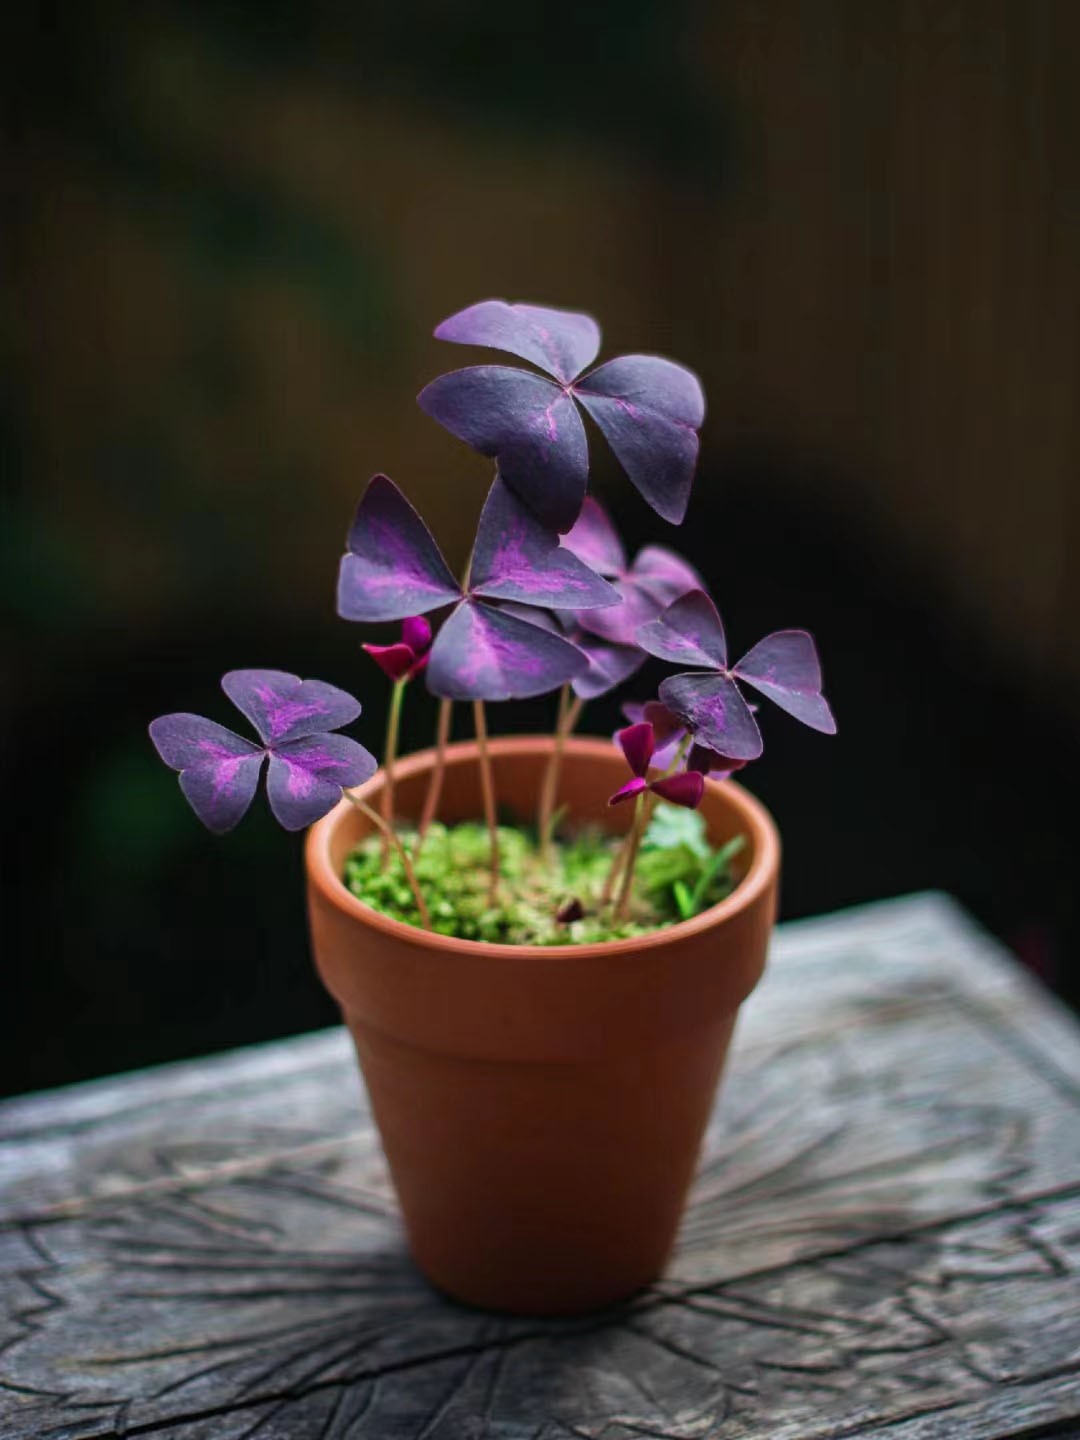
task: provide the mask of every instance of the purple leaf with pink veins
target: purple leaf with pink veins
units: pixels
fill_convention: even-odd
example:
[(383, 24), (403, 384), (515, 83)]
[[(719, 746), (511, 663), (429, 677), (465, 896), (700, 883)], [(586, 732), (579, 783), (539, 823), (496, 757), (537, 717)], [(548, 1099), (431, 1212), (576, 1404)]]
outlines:
[(835, 733), (835, 722), (821, 691), (820, 663), (811, 637), (804, 631), (778, 631), (758, 643), (735, 666), (729, 667), (722, 622), (710, 598), (699, 590), (676, 600), (659, 618), (638, 630), (638, 643), (651, 654), (668, 661), (700, 667), (706, 673), (683, 673), (667, 678), (660, 687), (660, 700), (684, 722), (698, 743), (735, 762), (756, 759), (764, 748), (757, 725), (734, 677), (749, 683), (797, 718), (826, 733)]
[(655, 620), (641, 627), (637, 634), (637, 642), (652, 655), (674, 663), (726, 670), (727, 664), (726, 639), (721, 620), (714, 604), (703, 590), (694, 590), (675, 601)]
[(433, 647), (427, 672), (428, 686), (433, 693), (445, 699), (497, 701), (541, 695), (567, 682), (586, 668), (587, 660), (574, 646), (560, 636), (494, 606), (466, 598), (442, 626)]
[(302, 681), (297, 676), (274, 670), (232, 670), (222, 678), (221, 685), (224, 692), (254, 727), (264, 744), (277, 744), (340, 728), (354, 721), (361, 712), (361, 706), (354, 698), (336, 687), (316, 680)]
[(538, 607), (504, 603), (499, 607), (502, 612), (512, 614), (528, 623), (567, 639), (586, 657), (588, 668), (570, 681), (574, 694), (583, 700), (592, 700), (606, 693), (630, 677), (644, 664), (645, 655), (638, 647), (611, 644), (587, 633), (577, 625), (575, 618), (563, 612), (557, 617), (551, 612)]
[(417, 397), (422, 410), (480, 453), (495, 459), (499, 472), (530, 507), (539, 520), (558, 532), (569, 528), (579, 510), (588, 475), (588, 445), (581, 417), (569, 394), (558, 385), (536, 374), (500, 366), (480, 366), (448, 373), (431, 382)]
[(700, 382), (693, 373), (667, 359), (649, 355), (631, 355), (618, 358), (603, 365), (578, 382), (573, 393), (600, 428), (628, 476), (650, 506), (665, 520), (679, 525), (685, 517), (699, 450), (698, 430), (705, 419), (705, 401)]
[(696, 375), (673, 362), (651, 355), (622, 356), (582, 375), (597, 353), (601, 333), (590, 315), (488, 299), (443, 320), (434, 333), (438, 339), (508, 351), (536, 364), (547, 376), (504, 366), (469, 367), (437, 378), (418, 395), (420, 408), (479, 452), (494, 457), (505, 480), (543, 522), (564, 533), (572, 528), (582, 507), (588, 475), (588, 446), (577, 404), (591, 414), (629, 476), (650, 505), (666, 519), (679, 524), (685, 515), (698, 452), (697, 430), (705, 417), (704, 395)]
[(180, 774), (180, 787), (199, 818), (213, 833), (226, 833), (240, 821), (254, 798), (263, 761), (269, 757), (268, 796), (273, 814), (286, 829), (298, 830), (329, 811), (341, 797), (342, 788), (363, 784), (378, 768), (375, 759), (361, 744), (329, 731), (358, 717), (361, 707), (355, 699), (334, 686), (277, 671), (237, 669), (223, 677), (222, 688), (256, 728), (263, 743), (258, 746), (203, 716), (180, 713), (157, 718), (149, 725), (151, 739), (164, 762)]
[(360, 502), (347, 540), (348, 550), (340, 565), (337, 595), (337, 613), (347, 620), (366, 622), (407, 619), (455, 602), (462, 593), (428, 528), (398, 487), (383, 474), (373, 476)]
[[(442, 626), (426, 656), (429, 689), (444, 698), (494, 700), (540, 695), (586, 670), (587, 659), (560, 635), (550, 635), (494, 608), (499, 599), (565, 609), (613, 604), (616, 596), (610, 585), (562, 547), (496, 475), (479, 522), (467, 589), (438, 576), (442, 558), (418, 514), (389, 480), (376, 476), (360, 504), (350, 538), (350, 553), (343, 559), (339, 598), (339, 611), (348, 619), (386, 619), (390, 585), (371, 589), (372, 574), (384, 579), (393, 573), (383, 560), (384, 553), (406, 564), (407, 580), (397, 609), (407, 609), (415, 626), (419, 610), (457, 601), (457, 607)], [(424, 574), (439, 585), (432, 603), (417, 605), (416, 574)], [(375, 647), (377, 662), (393, 667), (405, 660), (400, 648), (408, 644), (404, 634), (400, 647)]]
[(626, 555), (621, 539), (603, 505), (591, 495), (587, 495), (575, 524), (562, 538), (561, 544), (598, 573), (609, 578), (621, 577), (627, 569)]
[(490, 300), (473, 305), (442, 322), (434, 332), (436, 338), (452, 342), (502, 350), (530, 361), (562, 382), (568, 382), (594, 360), (599, 350), (601, 334), (597, 323), (587, 314), (520, 304), (512, 305), (500, 300)]
[(688, 591), (702, 588), (702, 580), (684, 558), (663, 547), (648, 546), (641, 549), (629, 569), (619, 536), (601, 504), (591, 496), (587, 496), (577, 523), (562, 540), (562, 545), (585, 563), (611, 579), (621, 602), (617, 605), (577, 617), (583, 628), (614, 644), (635, 647), (638, 628), (656, 618), (664, 607)]
[(267, 779), (267, 797), (272, 812), (285, 829), (292, 831), (304, 828), (328, 812), (341, 799), (342, 789), (360, 784), (374, 773), (375, 761), (357, 742), (339, 734), (323, 734), (309, 736), (271, 749)]
[(616, 605), (618, 598), (614, 588), (558, 542), (557, 537), (534, 518), (498, 475), (491, 487), (479, 522), (470, 570), (469, 592), (477, 598), (505, 600), (557, 609), (580, 610)]
[(812, 728), (827, 734), (836, 734), (836, 722), (822, 693), (822, 676), (820, 662), (812, 637), (803, 630), (787, 630), (772, 633), (757, 644), (733, 667), (731, 673), (752, 686), (780, 707)]

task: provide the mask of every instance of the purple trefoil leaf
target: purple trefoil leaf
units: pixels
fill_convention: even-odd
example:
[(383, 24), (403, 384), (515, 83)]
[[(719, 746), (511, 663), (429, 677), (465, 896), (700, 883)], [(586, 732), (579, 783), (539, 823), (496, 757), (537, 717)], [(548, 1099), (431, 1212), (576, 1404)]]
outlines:
[(704, 588), (701, 579), (688, 562), (674, 552), (659, 546), (645, 546), (628, 568), (620, 538), (602, 505), (591, 496), (586, 496), (578, 522), (560, 542), (586, 564), (611, 579), (620, 603), (577, 617), (583, 628), (614, 644), (634, 647), (639, 627), (656, 618), (666, 606), (689, 591)]
[(169, 714), (151, 722), (150, 736), (163, 762), (180, 772), (180, 787), (200, 820), (214, 833), (226, 833), (240, 821), (253, 800), (263, 762), (269, 758), (267, 793), (272, 812), (286, 830), (299, 830), (328, 812), (340, 800), (343, 789), (364, 783), (378, 768), (374, 757), (358, 742), (330, 731), (353, 721), (360, 713), (360, 703), (337, 687), (275, 670), (236, 670), (223, 677), (222, 689), (254, 726), (262, 743), (258, 746), (211, 720), (191, 714)]
[(574, 526), (585, 495), (589, 466), (587, 441), (577, 404), (586, 409), (606, 437), (623, 468), (653, 509), (674, 524), (684, 519), (698, 453), (698, 432), (705, 415), (704, 395), (696, 375), (671, 361), (652, 355), (625, 355), (583, 374), (598, 352), (600, 333), (595, 321), (584, 313), (487, 300), (457, 313), (436, 327), (436, 338), (508, 351), (534, 363), (545, 375), (503, 366), (470, 367), (441, 376), (422, 390), (417, 401), (424, 411), (479, 452), (494, 458), (503, 477), (541, 521), (562, 533)]
[[(419, 619), (419, 609), (433, 609), (453, 602), (457, 607), (441, 627), (427, 655), (427, 684), (434, 694), (451, 699), (501, 700), (539, 695), (576, 677), (589, 667), (586, 658), (561, 635), (548, 635), (497, 607), (496, 600), (573, 611), (612, 604), (618, 599), (612, 586), (558, 544), (557, 537), (541, 525), (497, 475), (490, 490), (478, 526), (467, 586), (454, 582), (424, 522), (398, 489), (385, 476), (376, 476), (358, 507), (339, 581), (339, 613), (349, 620)], [(407, 579), (395, 601), (389, 578), (393, 571), (382, 563), (380, 547), (388, 547)], [(375, 536), (368, 532), (368, 500), (374, 490)], [(388, 516), (401, 522), (388, 539)], [(430, 587), (424, 601), (418, 576)], [(372, 589), (368, 582), (374, 572), (380, 582)]]
[(766, 637), (733, 667), (728, 667), (726, 639), (717, 610), (705, 592), (695, 591), (675, 601), (661, 616), (638, 630), (637, 642), (651, 654), (671, 662), (696, 666), (706, 673), (683, 673), (667, 678), (660, 687), (660, 700), (685, 723), (698, 743), (728, 759), (744, 762), (758, 758), (764, 745), (752, 712), (736, 684), (735, 676), (754, 686), (797, 718), (826, 733), (835, 733), (835, 722), (821, 691), (821, 669), (811, 636), (802, 631), (782, 631)]

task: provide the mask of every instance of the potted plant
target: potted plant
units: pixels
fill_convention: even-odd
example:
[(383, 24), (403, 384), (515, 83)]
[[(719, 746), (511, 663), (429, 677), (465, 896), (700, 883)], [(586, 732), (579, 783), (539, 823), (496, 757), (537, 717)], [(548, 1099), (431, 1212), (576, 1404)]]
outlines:
[[(189, 713), (155, 719), (150, 736), (200, 819), (217, 833), (233, 828), (251, 803), (265, 762), (269, 805), (286, 830), (311, 827), (305, 848), (312, 942), (317, 966), (351, 1029), (416, 1260), (435, 1285), (463, 1301), (516, 1312), (567, 1313), (615, 1302), (657, 1277), (671, 1247), (739, 1007), (762, 974), (776, 903), (779, 843), (766, 810), (730, 779), (764, 748), (746, 685), (816, 730), (834, 733), (814, 643), (803, 630), (774, 632), (730, 665), (722, 623), (699, 575), (676, 553), (650, 544), (629, 564), (611, 520), (586, 490), (588, 455), (580, 408), (591, 416), (643, 497), (670, 523), (685, 516), (705, 404), (696, 376), (659, 356), (625, 355), (591, 370), (600, 330), (588, 315), (487, 300), (444, 321), (438, 338), (510, 351), (539, 368), (474, 366), (440, 377), (419, 395), (421, 408), (496, 463), (465, 575), (456, 580), (416, 510), (387, 476), (373, 477), (357, 508), (338, 575), (337, 612), (355, 623), (402, 622), (398, 640), (364, 647), (391, 684), (383, 765), (342, 731), (361, 705), (337, 687), (272, 670), (230, 671), (221, 684), (258, 736), (253, 740)], [(574, 737), (584, 703), (631, 678), (649, 654), (676, 666), (653, 700), (623, 706), (628, 723), (612, 740)], [(555, 730), (545, 737), (488, 738), (487, 705), (558, 691)], [(402, 704), (420, 677), (440, 700), (435, 747), (401, 759), (397, 752)], [(453, 706), (471, 706), (474, 740), (450, 743)]]

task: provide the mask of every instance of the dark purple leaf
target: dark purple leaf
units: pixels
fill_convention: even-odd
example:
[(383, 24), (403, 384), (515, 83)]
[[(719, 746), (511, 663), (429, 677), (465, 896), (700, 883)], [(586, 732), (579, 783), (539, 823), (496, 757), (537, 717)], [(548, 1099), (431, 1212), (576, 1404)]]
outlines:
[(510, 304), (501, 300), (488, 300), (470, 306), (445, 320), (434, 330), (435, 337), (447, 341), (498, 349), (525, 358), (565, 383), (572, 380), (595, 358), (600, 346), (600, 329), (592, 317), (584, 313), (519, 304)]
[(720, 617), (711, 599), (702, 590), (695, 590), (675, 601), (655, 620), (642, 626), (636, 633), (637, 643), (650, 654), (677, 664), (687, 664), (722, 670), (726, 669), (727, 659), (726, 642)]
[(396, 485), (386, 475), (376, 475), (370, 482), (359, 505), (348, 538), (348, 552), (341, 561), (337, 597), (338, 613), (347, 620), (370, 622), (408, 618), (453, 602), (462, 593), (424, 522)]
[(571, 682), (575, 694), (583, 700), (590, 700), (606, 693), (633, 675), (644, 663), (645, 657), (642, 651), (635, 646), (611, 644), (580, 631), (569, 637), (588, 661), (588, 669)]
[[(603, 506), (592, 495), (586, 495), (578, 518), (571, 530), (562, 537), (561, 543), (594, 571), (609, 578), (621, 575), (626, 570), (626, 557), (621, 541)], [(699, 583), (695, 580), (689, 589)]]
[(498, 475), (493, 483), (479, 521), (470, 572), (469, 591), (478, 598), (499, 599), (549, 608), (578, 610), (614, 604), (618, 598), (614, 588), (558, 543), (557, 536), (538, 522)]
[(365, 748), (355, 741), (339, 734), (317, 734), (277, 746), (271, 753), (267, 782), (267, 796), (273, 814), (285, 829), (292, 831), (304, 828), (328, 812), (341, 798), (342, 788), (360, 785), (375, 773), (377, 762)]
[(200, 820), (214, 833), (221, 834), (231, 830), (247, 811), (255, 794), (265, 751), (219, 724), (193, 714), (179, 713), (156, 718), (149, 727), (151, 739), (163, 761), (173, 769), (180, 771), (180, 787)]
[(661, 701), (685, 723), (699, 742), (722, 754), (746, 761), (758, 758), (763, 748), (761, 736), (753, 716), (733, 680), (724, 673), (706, 672), (673, 675), (662, 682), (659, 693)]
[(656, 618), (664, 607), (688, 591), (701, 587), (701, 581), (691, 566), (678, 555), (662, 547), (648, 546), (641, 550), (628, 571), (625, 567), (625, 556), (617, 533), (602, 506), (593, 497), (587, 497), (578, 523), (562, 543), (594, 568), (612, 577), (621, 601), (620, 605), (578, 617), (583, 628), (617, 645), (637, 645), (636, 632), (643, 625)]
[(665, 519), (677, 524), (685, 517), (699, 446), (696, 431), (704, 419), (704, 396), (698, 379), (691, 371), (659, 356), (629, 355), (606, 362), (574, 385), (574, 393), (600, 427), (625, 471), (646, 500)]
[(588, 472), (587, 441), (579, 413), (568, 393), (552, 381), (528, 372), (500, 366), (482, 366), (451, 372), (433, 381), (418, 395), (418, 404), (428, 414), (477, 451), (496, 459), (499, 473), (542, 522), (556, 531), (568, 531), (577, 519), (585, 492)]
[(646, 722), (640, 722), (620, 730), (616, 735), (616, 741), (623, 753), (634, 776), (646, 776), (655, 746), (655, 736), (651, 725)]
[(786, 630), (770, 634), (752, 648), (733, 668), (732, 673), (753, 686), (781, 708), (812, 728), (827, 734), (836, 734), (836, 723), (827, 702), (821, 693), (822, 679), (820, 663), (812, 637), (804, 630)]
[(643, 793), (649, 788), (644, 778), (635, 776), (616, 791), (608, 800), (608, 804), (613, 806)]
[(637, 633), (651, 620), (656, 618), (661, 608), (660, 603), (627, 578), (612, 582), (619, 599), (618, 605), (578, 613), (575, 618), (582, 628), (614, 644), (638, 646)]
[(636, 585), (645, 590), (665, 607), (689, 592), (699, 589), (704, 591), (706, 587), (693, 567), (682, 557), (665, 547), (657, 546), (645, 546), (638, 552), (630, 572), (630, 577)]
[(464, 600), (442, 626), (433, 644), (428, 672), (428, 687), (436, 696), (456, 700), (480, 699), (494, 701), (522, 698), (543, 694), (567, 682), (586, 669), (586, 659), (569, 641), (485, 603)]
[(402, 623), (401, 642), (409, 647), (417, 658), (426, 652), (430, 646), (432, 638), (432, 628), (430, 622), (423, 615), (409, 616)]
[(561, 637), (566, 637), (566, 630), (555, 614), (541, 607), (507, 602), (499, 604), (498, 608), (503, 614), (512, 615), (526, 623)]
[(221, 680), (222, 690), (252, 724), (265, 745), (273, 745), (341, 727), (352, 722), (360, 714), (361, 706), (354, 698), (336, 687), (317, 680), (302, 681), (298, 676), (274, 670), (247, 669), (228, 672)]
[(688, 771), (696, 771), (714, 778), (725, 778), (744, 767), (748, 761), (736, 759), (719, 753), (703, 745), (691, 744), (685, 767)]
[(704, 778), (698, 771), (684, 771), (653, 781), (649, 788), (669, 803), (686, 808), (695, 808), (699, 805), (704, 792)]

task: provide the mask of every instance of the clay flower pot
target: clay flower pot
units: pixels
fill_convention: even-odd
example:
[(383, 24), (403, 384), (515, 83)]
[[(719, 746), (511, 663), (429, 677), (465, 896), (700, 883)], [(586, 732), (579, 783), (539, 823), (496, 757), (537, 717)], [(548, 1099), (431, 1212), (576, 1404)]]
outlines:
[[(714, 844), (744, 834), (743, 875), (731, 897), (696, 917), (644, 938), (570, 947), (525, 947), (464, 941), (423, 932), (383, 916), (351, 896), (341, 879), (346, 854), (368, 831), (368, 821), (346, 801), (311, 828), (306, 848), (311, 934), (318, 968), (351, 1030), (416, 1261), (434, 1285), (455, 1298), (487, 1308), (523, 1313), (567, 1313), (599, 1307), (628, 1296), (657, 1277), (670, 1252), (740, 1004), (762, 976), (776, 903), (780, 843), (765, 808), (735, 784), (708, 782), (701, 808)], [(578, 819), (624, 828), (627, 816), (605, 802), (625, 777), (625, 761), (608, 740), (571, 739), (566, 746), (560, 795)], [(546, 736), (494, 740), (490, 751), (500, 805), (530, 818), (552, 741)], [(474, 743), (449, 746), (440, 816), (451, 822), (482, 813)], [(419, 814), (434, 754), (429, 750), (404, 759), (396, 770), (398, 813)], [(381, 771), (363, 790), (369, 802), (381, 785)]]

